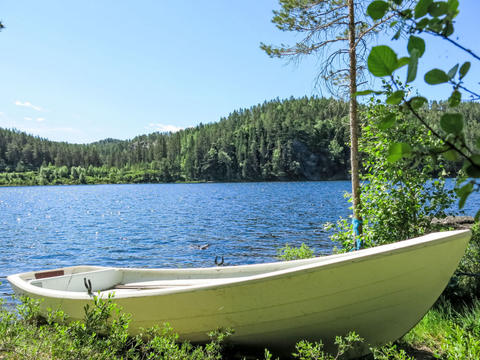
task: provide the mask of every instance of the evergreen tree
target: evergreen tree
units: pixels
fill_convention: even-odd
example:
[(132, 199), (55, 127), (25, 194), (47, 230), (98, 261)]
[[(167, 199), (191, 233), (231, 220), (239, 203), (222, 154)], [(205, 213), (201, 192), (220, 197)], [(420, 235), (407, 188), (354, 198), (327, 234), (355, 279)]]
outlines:
[[(280, 30), (300, 33), (304, 36), (300, 41), (291, 46), (272, 46), (261, 43), (261, 47), (271, 57), (300, 57), (305, 55), (320, 54), (322, 64), (319, 76), (333, 93), (348, 93), (350, 128), (353, 216), (361, 225), (360, 206), (359, 161), (358, 146), (359, 128), (356, 95), (359, 72), (364, 68), (362, 63), (365, 59), (366, 46), (365, 41), (367, 37), (376, 33), (388, 22), (390, 18), (384, 18), (371, 22), (361, 10), (362, 0), (280, 0), (281, 9), (275, 12), (272, 21)], [(350, 64), (345, 68), (339, 67), (340, 64)]]

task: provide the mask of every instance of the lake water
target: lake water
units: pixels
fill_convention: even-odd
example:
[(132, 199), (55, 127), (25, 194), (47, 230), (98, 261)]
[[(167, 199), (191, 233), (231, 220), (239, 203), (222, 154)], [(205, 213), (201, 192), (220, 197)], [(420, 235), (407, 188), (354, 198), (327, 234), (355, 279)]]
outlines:
[[(27, 271), (83, 264), (130, 267), (199, 267), (214, 266), (215, 256), (224, 257), (226, 265), (268, 262), (275, 260), (276, 250), (286, 244), (299, 245), (304, 242), (318, 253), (330, 253), (332, 244), (321, 226), (326, 222), (334, 222), (341, 216), (349, 216), (349, 205), (342, 195), (351, 188), (348, 181), (328, 182), (182, 184), (9, 187), (0, 188), (0, 282), (0, 297), (5, 297), (11, 290), (4, 277), (9, 274)], [(471, 199), (467, 213), (472, 214), (478, 201)]]

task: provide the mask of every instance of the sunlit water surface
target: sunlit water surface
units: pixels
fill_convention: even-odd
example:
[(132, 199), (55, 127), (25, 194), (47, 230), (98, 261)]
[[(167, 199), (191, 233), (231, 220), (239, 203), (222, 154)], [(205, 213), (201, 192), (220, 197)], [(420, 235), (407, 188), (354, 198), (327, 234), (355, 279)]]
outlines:
[[(5, 297), (12, 292), (4, 276), (14, 273), (82, 264), (129, 267), (199, 267), (214, 266), (214, 258), (223, 256), (227, 265), (275, 261), (276, 250), (286, 244), (299, 245), (304, 242), (318, 253), (330, 253), (332, 244), (322, 226), (325, 222), (335, 222), (340, 216), (347, 217), (349, 205), (343, 197), (344, 192), (349, 190), (350, 183), (346, 181), (330, 182), (246, 183), (114, 185), (71, 186), (0, 187), (0, 282), (0, 297)], [(477, 197), (468, 203), (467, 213), (471, 215), (478, 203)]]

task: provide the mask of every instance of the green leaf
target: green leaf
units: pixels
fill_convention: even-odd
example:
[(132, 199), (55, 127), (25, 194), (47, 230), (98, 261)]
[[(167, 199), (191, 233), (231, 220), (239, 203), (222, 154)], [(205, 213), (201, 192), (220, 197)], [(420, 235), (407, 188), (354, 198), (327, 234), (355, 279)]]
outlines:
[(442, 35), (448, 37), (453, 34), (454, 30), (454, 29), (453, 25), (451, 21), (446, 21), (444, 28), (443, 32), (442, 30)]
[(399, 160), (403, 157), (408, 157), (412, 154), (411, 153), (412, 150), (410, 145), (406, 143), (393, 143), (389, 146), (387, 160), (389, 162), (395, 162)]
[(429, 20), (428, 30), (430, 30), (439, 34), (443, 27), (442, 22), (441, 20), (437, 18), (432, 18), (434, 19)]
[(473, 183), (470, 182), (460, 188), (455, 189), (455, 192), (460, 199), (459, 202), (459, 209), (461, 209), (464, 207), (465, 203), (466, 200), (473, 190)]
[(452, 13), (454, 18), (458, 13), (459, 0), (448, 0), (448, 10), (451, 15)]
[(456, 161), (458, 158), (458, 153), (454, 150), (449, 150), (441, 154), (446, 158), (444, 159), (446, 159), (450, 161)]
[(426, 15), (430, 6), (433, 2), (433, 0), (420, 0), (415, 7), (415, 11), (414, 14), (416, 19), (417, 19)]
[(455, 107), (459, 105), (461, 101), (461, 94), (458, 90), (454, 90), (448, 100), (449, 106), (451, 107)]
[(402, 29), (400, 27), (392, 38), (392, 40), (398, 40), (400, 38)]
[(420, 108), (426, 103), (428, 102), (426, 98), (424, 97), (417, 96), (410, 99), (410, 103), (413, 108), (414, 109), (416, 110)]
[(470, 156), (470, 160), (471, 159), (474, 164), (475, 162), (475, 164), (480, 166), (480, 154), (474, 154)]
[(427, 83), (431, 85), (439, 84), (444, 83), (449, 81), (449, 77), (448, 76), (443, 70), (437, 69), (433, 69), (426, 73), (424, 78)]
[(367, 62), (369, 71), (375, 76), (380, 77), (391, 75), (396, 68), (398, 62), (396, 53), (388, 46), (381, 45), (373, 47), (368, 57), (368, 61)]
[(467, 199), (470, 194), (471, 193), (469, 193), (465, 195), (460, 197), (459, 204), (459, 209), (461, 210), (464, 206)]
[(447, 113), (443, 115), (442, 116), (440, 120), (440, 125), (443, 130), (448, 134), (453, 134), (458, 135), (462, 132), (464, 123), (463, 120), (463, 115), (459, 113)]
[(396, 121), (396, 115), (393, 113), (389, 113), (383, 117), (378, 124), (378, 128), (381, 130), (385, 130), (393, 126)]
[(479, 150), (480, 148), (480, 139), (479, 137), (476, 141), (476, 146)]
[(392, 94), (386, 99), (386, 103), (390, 105), (398, 105), (402, 101), (404, 96), (405, 96), (405, 92), (401, 90), (397, 90), (399, 91), (396, 91)]
[(454, 77), (458, 69), (459, 65), (460, 64), (457, 64), (449, 70), (447, 74), (447, 76), (448, 76), (450, 80)]
[(424, 18), (422, 19), (417, 23), (416, 28), (420, 30), (424, 30), (424, 28), (428, 26), (430, 22), (428, 18)]
[(480, 178), (480, 168), (477, 166), (471, 164), (467, 166), (465, 170), (467, 175), (470, 177), (475, 178)]
[(358, 91), (353, 95), (356, 96), (362, 96), (369, 95), (373, 93), (377, 93), (376, 91), (372, 90), (368, 89), (370, 90), (366, 90)]
[(418, 55), (419, 51), (416, 49), (412, 49), (411, 54), (410, 61), (408, 65), (406, 84), (415, 80), (417, 74), (418, 64)]
[(443, 15), (447, 14), (448, 10), (448, 5), (446, 2), (440, 1), (438, 1), (431, 4), (428, 9), (428, 12), (431, 16), (435, 17), (439, 17)]
[(409, 39), (407, 47), (409, 54), (412, 55), (412, 51), (416, 49), (419, 52), (418, 57), (420, 57), (424, 54), (425, 50), (425, 42), (422, 38), (418, 37), (412, 35), (412, 36), (409, 37)]
[(479, 221), (480, 217), (480, 211), (479, 209), (475, 215), (474, 220), (475, 224), (476, 223)]
[(459, 196), (461, 196), (467, 193), (470, 193), (473, 189), (473, 184), (472, 182), (468, 182), (468, 183), (461, 187), (455, 189), (455, 193)]
[(399, 59), (398, 58), (397, 65), (396, 69), (398, 69), (404, 66), (409, 64), (410, 62), (410, 58), (408, 57), (403, 57)]
[(401, 5), (403, 0), (393, 0), (396, 5)]
[(467, 74), (470, 68), (471, 64), (471, 63), (467, 61), (460, 67), (460, 80)]
[(390, 6), (384, 1), (376, 0), (378, 1), (373, 1), (367, 8), (367, 14), (374, 20), (378, 20), (382, 18), (385, 14)]

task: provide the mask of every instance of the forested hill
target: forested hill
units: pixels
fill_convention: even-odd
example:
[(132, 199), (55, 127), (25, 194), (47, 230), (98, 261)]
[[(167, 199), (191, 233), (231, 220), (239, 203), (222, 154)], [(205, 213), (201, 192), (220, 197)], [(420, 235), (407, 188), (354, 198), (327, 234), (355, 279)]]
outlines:
[(0, 129), (0, 170), (5, 179), (3, 183), (15, 182), (12, 176), (23, 173), (34, 183), (121, 182), (206, 181), (281, 180), (346, 178), (349, 154), (348, 147), (347, 104), (341, 101), (313, 97), (307, 98), (269, 101), (251, 108), (235, 111), (215, 124), (201, 125), (174, 133), (155, 133), (124, 141), (108, 139), (86, 145), (70, 144), (62, 142), (53, 142), (16, 131)]
[[(246, 109), (235, 111), (218, 122), (186, 129), (175, 133), (155, 133), (124, 141), (108, 139), (85, 145), (54, 142), (20, 132), (0, 128), (0, 184), (25, 184), (120, 183), (189, 181), (320, 180), (348, 178), (349, 160), (348, 103), (332, 99), (307, 97), (299, 99), (274, 100)], [(464, 114), (468, 130), (465, 134), (472, 139), (480, 137), (480, 104), (466, 102), (457, 109)], [(437, 124), (441, 114), (448, 110), (446, 104), (433, 102), (423, 110), (433, 124)]]

